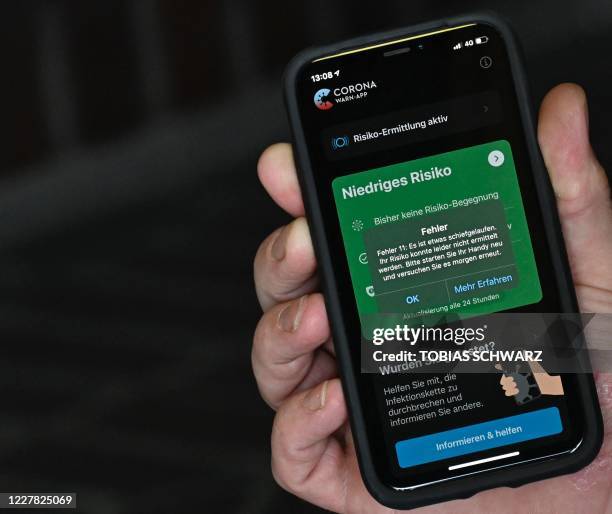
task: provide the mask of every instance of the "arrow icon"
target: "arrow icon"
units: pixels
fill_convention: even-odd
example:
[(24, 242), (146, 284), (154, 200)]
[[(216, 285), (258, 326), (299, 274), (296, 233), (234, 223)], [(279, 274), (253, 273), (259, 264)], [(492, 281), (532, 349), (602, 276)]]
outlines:
[(503, 165), (505, 158), (504, 153), (498, 150), (494, 150), (489, 153), (488, 157), (488, 161), (491, 166), (496, 167)]

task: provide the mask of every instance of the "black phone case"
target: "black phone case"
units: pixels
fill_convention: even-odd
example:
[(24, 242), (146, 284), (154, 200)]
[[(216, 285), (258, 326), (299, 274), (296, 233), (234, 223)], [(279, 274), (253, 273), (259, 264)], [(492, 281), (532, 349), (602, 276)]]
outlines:
[(391, 508), (408, 509), (449, 500), (469, 497), (482, 490), (504, 486), (516, 487), (523, 484), (579, 470), (593, 460), (601, 447), (603, 436), (603, 426), (593, 377), (589, 374), (578, 374), (579, 398), (584, 410), (585, 430), (583, 442), (575, 451), (557, 459), (548, 459), (472, 475), (407, 491), (394, 489), (381, 482), (375, 470), (370, 452), (356, 378), (360, 370), (353, 368), (334, 272), (317, 196), (313, 171), (310, 164), (295, 94), (295, 82), (301, 68), (316, 58), (383, 41), (388, 41), (437, 29), (476, 22), (490, 25), (499, 31), (507, 46), (539, 200), (542, 208), (545, 227), (564, 312), (579, 312), (557, 213), (555, 199), (539, 149), (520, 50), (509, 26), (494, 13), (480, 12), (440, 20), (396, 30), (360, 37), (329, 46), (307, 49), (296, 56), (287, 67), (284, 78), (285, 99), (293, 137), (296, 165), (320, 272), (327, 310), (331, 324), (338, 364), (362, 476), (368, 490), (377, 501)]

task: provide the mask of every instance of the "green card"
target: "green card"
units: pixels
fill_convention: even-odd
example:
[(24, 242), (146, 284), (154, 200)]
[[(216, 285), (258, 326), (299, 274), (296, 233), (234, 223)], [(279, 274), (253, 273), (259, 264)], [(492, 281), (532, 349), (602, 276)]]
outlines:
[(374, 314), (411, 314), (415, 316), (444, 315), (448, 313), (464, 315), (485, 314), (535, 303), (541, 300), (542, 293), (511, 149), (507, 141), (502, 140), (340, 177), (333, 180), (333, 190), (358, 309), (361, 317)]

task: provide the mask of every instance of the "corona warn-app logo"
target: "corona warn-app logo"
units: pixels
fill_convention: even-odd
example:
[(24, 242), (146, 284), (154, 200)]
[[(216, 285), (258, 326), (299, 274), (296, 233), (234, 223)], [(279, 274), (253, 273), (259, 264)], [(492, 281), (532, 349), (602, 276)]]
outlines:
[(314, 98), (314, 103), (317, 108), (321, 110), (326, 110), (331, 109), (334, 105), (331, 100), (331, 90), (326, 88), (322, 88), (315, 93)]
[(377, 89), (377, 84), (372, 80), (337, 87), (332, 90), (328, 88), (319, 89), (314, 96), (314, 105), (320, 110), (328, 110), (338, 104), (363, 100), (368, 96), (369, 90)]

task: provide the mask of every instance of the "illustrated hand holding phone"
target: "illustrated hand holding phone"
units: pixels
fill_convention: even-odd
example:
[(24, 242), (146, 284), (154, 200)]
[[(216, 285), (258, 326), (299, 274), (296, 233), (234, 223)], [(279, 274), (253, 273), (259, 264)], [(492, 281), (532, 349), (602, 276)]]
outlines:
[[(529, 365), (533, 376), (542, 395), (563, 395), (564, 391), (561, 376), (549, 375), (538, 362), (530, 362)], [(504, 373), (499, 381), (504, 391), (506, 396), (522, 396), (526, 394), (529, 384), (526, 377), (518, 372), (512, 373), (507, 373), (499, 363), (494, 367)]]

